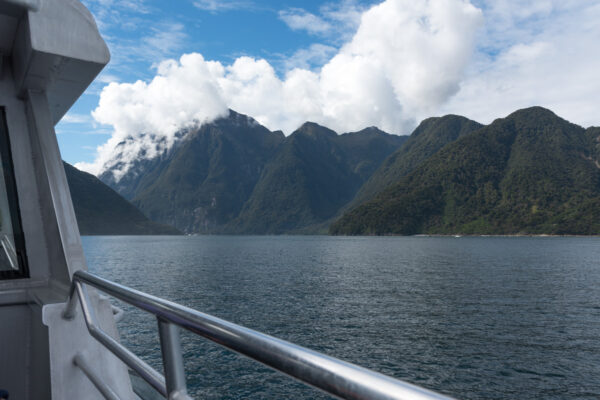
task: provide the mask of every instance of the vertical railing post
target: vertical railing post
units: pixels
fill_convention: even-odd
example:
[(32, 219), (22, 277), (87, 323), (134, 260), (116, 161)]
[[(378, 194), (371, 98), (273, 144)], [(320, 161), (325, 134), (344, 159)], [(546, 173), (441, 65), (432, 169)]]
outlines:
[(186, 382), (180, 341), (179, 328), (178, 326), (167, 321), (157, 318), (165, 378), (168, 395), (168, 400), (176, 400), (191, 399), (187, 394)]
[(74, 277), (70, 288), (69, 297), (67, 301), (67, 305), (64, 310), (62, 315), (64, 319), (70, 320), (74, 318), (76, 312), (77, 298), (78, 294), (77, 287), (82, 284)]

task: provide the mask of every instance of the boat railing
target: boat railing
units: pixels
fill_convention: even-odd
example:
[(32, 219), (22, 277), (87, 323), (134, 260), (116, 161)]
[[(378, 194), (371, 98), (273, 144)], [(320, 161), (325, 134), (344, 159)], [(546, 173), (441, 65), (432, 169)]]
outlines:
[[(282, 340), (198, 311), (145, 293), (102, 278), (85, 271), (76, 271), (73, 276), (69, 300), (63, 314), (64, 319), (74, 318), (78, 296), (87, 328), (91, 335), (164, 396), (170, 399), (191, 399), (187, 393), (185, 373), (178, 329), (183, 328), (274, 369), (341, 399), (429, 399), (449, 399), (449, 397), (428, 390)], [(99, 327), (87, 290), (86, 285), (92, 286), (104, 293), (154, 315), (157, 319), (164, 372), (164, 376), (142, 360)], [(73, 361), (107, 399), (118, 399), (117, 395), (92, 371), (85, 359), (78, 355)]]

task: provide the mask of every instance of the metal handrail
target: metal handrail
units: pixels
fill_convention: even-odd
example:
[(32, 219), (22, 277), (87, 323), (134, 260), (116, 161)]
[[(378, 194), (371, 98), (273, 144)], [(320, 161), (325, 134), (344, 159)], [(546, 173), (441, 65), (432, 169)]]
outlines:
[(105, 399), (110, 400), (120, 400), (119, 396), (95, 373), (85, 357), (81, 354), (77, 353), (73, 360), (74, 364), (79, 367), (98, 390), (103, 395)]
[[(186, 329), (252, 359), (339, 398), (359, 400), (372, 399), (409, 399), (413, 400), (450, 399), (446, 396), (422, 388), (322, 354), (192, 309), (107, 280), (84, 271), (78, 271), (74, 274), (69, 301), (63, 314), (64, 318), (73, 318), (76, 306), (75, 293), (79, 296), (86, 322), (91, 334), (160, 392), (169, 398), (188, 398), (185, 386), (185, 375), (179, 340), (178, 327)], [(162, 353), (166, 379), (166, 386), (161, 385), (160, 379), (156, 379), (157, 372), (112, 338), (108, 339), (100, 334), (93, 321), (92, 309), (85, 303), (89, 302), (84, 284), (91, 285), (109, 295), (155, 315), (158, 319)]]

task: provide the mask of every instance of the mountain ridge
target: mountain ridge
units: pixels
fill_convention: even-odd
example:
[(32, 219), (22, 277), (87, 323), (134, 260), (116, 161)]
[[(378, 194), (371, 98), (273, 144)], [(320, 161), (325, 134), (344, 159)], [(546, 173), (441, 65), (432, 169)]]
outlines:
[[(171, 224), (188, 233), (224, 233), (269, 234), (323, 232), (330, 221), (329, 232), (333, 234), (539, 234), (589, 233), (596, 231), (595, 216), (599, 207), (600, 179), (600, 127), (581, 128), (539, 106), (516, 111), (487, 125), (456, 115), (427, 118), (407, 137), (390, 135), (374, 127), (339, 135), (327, 127), (308, 121), (286, 138), (281, 131), (272, 132), (249, 117), (231, 111), (229, 116), (184, 134), (171, 150), (151, 160), (142, 160), (124, 181), (136, 183), (122, 190), (131, 195), (133, 203), (152, 219)], [(589, 228), (576, 221), (591, 219)]]
[(600, 169), (590, 157), (593, 151), (589, 144), (600, 137), (594, 137), (595, 129), (588, 131), (557, 116), (549, 110), (538, 106), (517, 111), (447, 145), (427, 160), (411, 173), (387, 188), (373, 199), (347, 212), (330, 227), (331, 234), (415, 234), (420, 233), (445, 234), (600, 234)]
[(440, 117), (431, 117), (422, 121), (411, 134), (404, 145), (390, 155), (365, 183), (358, 192), (347, 208), (352, 208), (372, 198), (388, 186), (414, 170), (420, 164), (447, 144), (484, 126), (464, 117), (450, 114)]
[(404, 138), (387, 134), (378, 130), (361, 131), (339, 135), (327, 128), (313, 123), (307, 123), (291, 134), (272, 161), (266, 165), (262, 176), (238, 217), (230, 224), (229, 229), (241, 233), (277, 234), (287, 232), (296, 232), (322, 223), (335, 215), (342, 206), (351, 200), (364, 181), (387, 155), (403, 142)]
[[(325, 218), (331, 217), (341, 204), (351, 199), (362, 182), (377, 168), (381, 161), (401, 144), (405, 138), (387, 134), (375, 128), (368, 128), (359, 132), (339, 135), (332, 130), (313, 122), (307, 122), (287, 138), (281, 131), (272, 132), (248, 117), (230, 110), (229, 115), (185, 134), (171, 149), (150, 160), (136, 160), (132, 169), (117, 181), (108, 169), (100, 177), (103, 181), (128, 198), (150, 219), (175, 226), (188, 233), (281, 232), (305, 228), (309, 225), (322, 223)], [(282, 229), (273, 227), (257, 229), (247, 211), (260, 195), (256, 188), (279, 194), (268, 202), (280, 198), (276, 208), (280, 211), (296, 202), (298, 209), (294, 211), (298, 214), (294, 222)], [(271, 181), (269, 189), (263, 180), (270, 178), (264, 168), (272, 169), (275, 159), (286, 163), (291, 156), (305, 179), (301, 185), (307, 187), (314, 184), (323, 189), (318, 191), (305, 190), (306, 197), (302, 199), (288, 193), (287, 201), (281, 192), (293, 187), (280, 188), (278, 183)], [(340, 178), (345, 192), (339, 194), (332, 188)], [(312, 167), (320, 168), (321, 173), (308, 172)], [(307, 160), (312, 158), (311, 165), (302, 164), (301, 159)], [(320, 152), (321, 157), (314, 157), (314, 152)], [(279, 153), (290, 151), (285, 157)]]

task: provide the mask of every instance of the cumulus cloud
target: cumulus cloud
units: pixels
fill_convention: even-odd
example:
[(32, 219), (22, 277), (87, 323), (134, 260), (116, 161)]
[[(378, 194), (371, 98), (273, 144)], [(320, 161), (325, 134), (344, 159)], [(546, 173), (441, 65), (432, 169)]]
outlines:
[[(126, 170), (128, 161), (140, 156), (151, 157), (171, 145), (176, 139), (175, 132), (185, 126), (207, 122), (226, 114), (228, 107), (251, 116), (270, 129), (281, 129), (288, 134), (309, 119), (341, 132), (356, 130), (373, 125), (394, 133), (409, 134), (416, 120), (434, 111), (460, 89), (459, 85), (473, 50), (475, 33), (482, 23), (482, 12), (467, 0), (387, 0), (363, 12), (355, 35), (318, 71), (297, 67), (289, 70), (281, 78), (266, 60), (242, 56), (229, 65), (206, 60), (199, 54), (186, 54), (177, 61), (169, 60), (160, 64), (155, 78), (151, 82), (112, 83), (102, 90), (100, 102), (93, 114), (98, 123), (114, 126), (114, 133), (110, 140), (98, 149), (98, 157), (93, 164), (77, 164), (81, 168), (97, 174), (113, 164), (117, 147), (122, 162), (121, 173)], [(163, 144), (157, 150), (154, 143), (158, 136)]]

